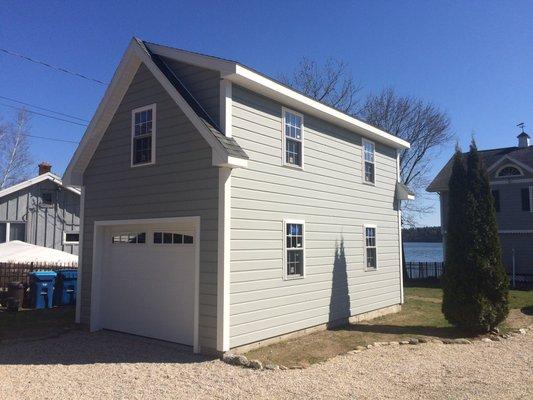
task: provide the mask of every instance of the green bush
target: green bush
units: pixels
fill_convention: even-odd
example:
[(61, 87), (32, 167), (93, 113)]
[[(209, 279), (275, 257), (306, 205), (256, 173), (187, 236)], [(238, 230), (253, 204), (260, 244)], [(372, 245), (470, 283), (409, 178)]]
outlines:
[(443, 300), (442, 309), (447, 321), (459, 327), (479, 331), (486, 331), (495, 327), (505, 319), (508, 313), (508, 279), (502, 264), (496, 216), (488, 178), (480, 160), (475, 143), (471, 144), (465, 166), (463, 156), (459, 150), (455, 153), (453, 168), (449, 183), (449, 207), (446, 246), (446, 269), (443, 278)]

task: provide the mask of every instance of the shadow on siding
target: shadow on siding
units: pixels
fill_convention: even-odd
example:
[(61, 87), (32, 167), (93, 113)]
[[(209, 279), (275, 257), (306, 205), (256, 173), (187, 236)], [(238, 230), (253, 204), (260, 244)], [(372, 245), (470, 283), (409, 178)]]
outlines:
[(329, 322), (350, 317), (350, 298), (348, 284), (347, 267), (344, 244), (344, 240), (341, 238), (340, 244), (336, 244), (333, 268), (332, 283), (332, 288), (329, 309)]

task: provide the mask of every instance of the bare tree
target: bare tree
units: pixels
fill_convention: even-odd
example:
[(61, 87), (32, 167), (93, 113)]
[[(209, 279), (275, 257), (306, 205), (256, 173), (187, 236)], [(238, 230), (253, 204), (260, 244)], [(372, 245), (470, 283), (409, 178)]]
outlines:
[(404, 224), (415, 225), (418, 218), (432, 210), (423, 200), (426, 195), (424, 190), (428, 182), (428, 167), (435, 151), (452, 139), (450, 128), (450, 120), (447, 114), (431, 103), (411, 97), (398, 95), (392, 88), (386, 89), (376, 94), (370, 93), (364, 101), (358, 98), (362, 87), (357, 85), (347, 70), (347, 63), (330, 59), (322, 66), (305, 58), (301, 60), (291, 78), (281, 77), (282, 81), (313, 98), (367, 122), (383, 130), (410, 142), (411, 148), (400, 153), (401, 180), (415, 192), (417, 200), (403, 204)]
[(280, 80), (284, 83), (317, 100), (348, 114), (355, 114), (358, 103), (359, 92), (362, 88), (347, 71), (347, 63), (329, 57), (322, 66), (315, 61), (303, 57), (299, 62), (297, 68), (291, 76), (281, 75)]
[(0, 125), (0, 189), (2, 189), (27, 179), (28, 169), (32, 163), (29, 149), (28, 136), (30, 129), (30, 121), (28, 113), (24, 108), (16, 113), (15, 122)]
[(383, 130), (407, 141), (411, 144), (411, 148), (400, 153), (400, 169), (402, 181), (414, 191), (418, 201), (404, 203), (404, 223), (414, 226), (419, 216), (432, 210), (431, 206), (424, 205), (425, 188), (429, 182), (428, 177), (429, 165), (435, 152), (444, 144), (448, 143), (452, 138), (450, 127), (450, 120), (447, 114), (431, 103), (407, 96), (400, 96), (391, 87), (377, 94), (369, 94), (364, 105), (359, 112), (359, 116), (367, 122)]

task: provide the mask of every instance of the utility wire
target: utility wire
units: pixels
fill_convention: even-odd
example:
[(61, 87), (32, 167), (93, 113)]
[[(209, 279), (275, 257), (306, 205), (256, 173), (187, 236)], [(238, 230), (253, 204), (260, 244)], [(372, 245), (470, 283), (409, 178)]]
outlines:
[(74, 116), (56, 111), (42, 107), (34, 105), (11, 98), (3, 96), (0, 95), (0, 99), (2, 99), (14, 102), (30, 107), (50, 112), (56, 114), (64, 116), (69, 118), (78, 120), (84, 122), (89, 122), (88, 120)]
[(8, 107), (19, 110), (24, 110), (30, 113), (34, 114), (48, 118), (57, 120), (69, 123), (80, 126), (82, 126), (86, 127), (87, 125), (88, 124), (84, 124), (53, 116), (41, 113), (12, 105), (3, 103), (0, 102), (0, 105), (3, 106)]
[(22, 135), (24, 136), (40, 139), (52, 141), (62, 142), (67, 143), (79, 144), (79, 141), (69, 140), (65, 139), (53, 138), (35, 135), (25, 134)]
[(68, 69), (52, 65), (48, 63), (34, 59), (24, 55), (10, 51), (6, 49), (0, 48), (0, 51), (6, 54), (23, 59), (30, 62), (37, 64), (65, 73), (76, 76), (83, 79), (97, 83), (103, 85), (107, 85), (108, 83), (102, 81), (79, 73), (68, 70)]

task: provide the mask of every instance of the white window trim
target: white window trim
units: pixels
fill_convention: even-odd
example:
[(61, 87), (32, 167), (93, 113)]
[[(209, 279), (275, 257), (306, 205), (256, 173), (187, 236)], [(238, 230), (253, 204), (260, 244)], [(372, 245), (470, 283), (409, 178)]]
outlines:
[[(523, 170), (518, 166), (513, 164), (507, 163), (498, 169), (496, 173), (496, 178), (510, 179), (519, 177), (524, 176)], [(520, 173), (520, 175), (512, 175), (500, 176), (500, 172), (507, 167), (511, 167), (517, 169)]]
[[(379, 246), (378, 239), (378, 229), (377, 225), (373, 224), (364, 224), (363, 227), (363, 247), (364, 251), (363, 252), (364, 256), (363, 263), (365, 271), (377, 271), (379, 268), (379, 263), (378, 250)], [(375, 237), (376, 259), (376, 266), (375, 268), (371, 268), (367, 267), (367, 255), (366, 234), (366, 228), (374, 228), (375, 230)]]
[(533, 213), (533, 186), (529, 186), (529, 202), (530, 208), (529, 212), (532, 213)]
[(11, 241), (10, 238), (10, 225), (11, 223), (18, 224), (24, 224), (25, 229), (24, 231), (25, 237), (25, 241), (26, 241), (28, 237), (27, 230), (27, 223), (24, 221), (0, 221), (0, 223), (5, 224), (6, 224), (6, 239), (5, 243), (7, 243)]
[(81, 232), (72, 230), (73, 231), (63, 231), (63, 245), (77, 245), (79, 244), (79, 240), (77, 241), (67, 241), (66, 239), (66, 235), (69, 234), (76, 234), (80, 235), (80, 233)]
[[(157, 122), (156, 113), (156, 103), (154, 103), (149, 105), (137, 108), (132, 110), (131, 115), (131, 147), (130, 151), (131, 155), (130, 160), (130, 165), (132, 168), (137, 167), (146, 166), (155, 164), (156, 158), (156, 135), (157, 131), (156, 120)], [(152, 109), (152, 130), (151, 137), (152, 135), (151, 161), (147, 163), (134, 164), (134, 149), (135, 127), (135, 114), (144, 111)]]
[[(304, 155), (305, 151), (304, 150), (305, 128), (304, 115), (291, 109), (282, 106), (281, 132), (282, 134), (282, 166), (289, 167), (298, 170), (304, 170)], [(301, 145), (301, 166), (296, 165), (292, 164), (286, 162), (286, 140), (287, 140), (285, 132), (285, 116), (287, 112), (295, 115), (300, 117), (302, 122), (301, 127), (301, 137), (300, 141)], [(297, 139), (291, 139), (297, 141)]]
[[(376, 173), (376, 145), (373, 141), (363, 138), (362, 141), (361, 150), (361, 154), (362, 166), (361, 164), (362, 180), (363, 184), (374, 186), (376, 185), (376, 178), (377, 174)], [(372, 144), (374, 147), (374, 163), (373, 161), (374, 169), (374, 182), (370, 182), (366, 181), (365, 176), (365, 162), (366, 164), (365, 156), (365, 152), (364, 148), (365, 143)]]
[[(283, 276), (283, 280), (287, 280), (304, 279), (306, 276), (306, 237), (305, 220), (285, 219), (283, 221)], [(300, 276), (295, 275), (295, 276), (287, 274), (287, 228), (286, 230), (287, 224), (302, 224), (302, 233), (303, 241), (302, 239), (303, 263), (303, 274)]]

